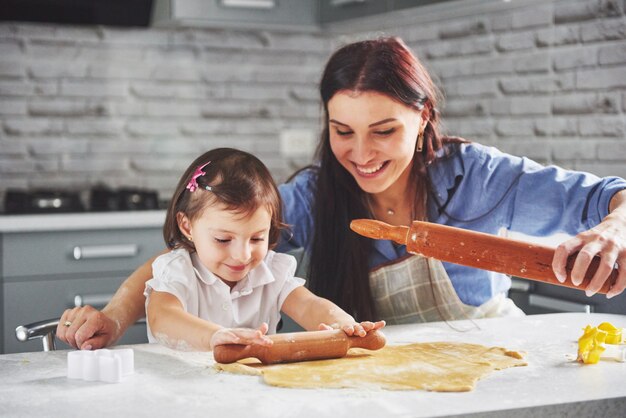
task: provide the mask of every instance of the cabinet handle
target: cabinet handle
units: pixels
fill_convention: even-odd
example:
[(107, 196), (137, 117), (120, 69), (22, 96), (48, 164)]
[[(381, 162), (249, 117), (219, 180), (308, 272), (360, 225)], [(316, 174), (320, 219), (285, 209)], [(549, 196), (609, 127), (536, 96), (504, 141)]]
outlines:
[(121, 244), (117, 245), (87, 246), (75, 246), (73, 249), (73, 256), (75, 260), (90, 259), (124, 257), (133, 257), (137, 255), (139, 249), (137, 244)]
[(110, 301), (114, 294), (100, 294), (84, 295), (77, 294), (74, 298), (74, 307), (81, 307), (86, 305), (90, 305), (98, 309), (102, 308)]
[(576, 312), (593, 313), (593, 306), (589, 304), (578, 303), (541, 295), (533, 294), (529, 294), (529, 305), (536, 307), (554, 310), (561, 312)]

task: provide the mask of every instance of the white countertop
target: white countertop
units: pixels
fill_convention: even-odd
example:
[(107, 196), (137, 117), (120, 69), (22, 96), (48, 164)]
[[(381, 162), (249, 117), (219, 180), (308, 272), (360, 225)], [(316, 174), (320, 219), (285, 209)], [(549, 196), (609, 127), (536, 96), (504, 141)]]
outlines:
[(520, 318), (476, 320), (481, 329), (475, 329), (469, 321), (454, 321), (454, 328), (469, 329), (464, 332), (454, 331), (445, 322), (386, 327), (385, 333), (392, 344), (433, 341), (460, 341), (527, 351), (528, 366), (497, 371), (478, 382), (474, 391), (459, 393), (338, 389), (287, 389), (267, 386), (257, 377), (216, 373), (211, 353), (178, 352), (156, 345), (146, 344), (131, 346), (135, 352), (135, 373), (120, 383), (114, 384), (66, 379), (67, 351), (13, 354), (0, 356), (0, 416), (44, 416), (85, 417), (116, 416), (175, 417), (197, 416), (214, 417), (342, 417), (443, 416), (478, 413), (496, 416), (516, 417), (557, 415), (580, 416), (622, 416), (626, 403), (626, 364), (607, 361), (594, 365), (582, 365), (574, 361), (577, 349), (576, 341), (585, 325), (609, 321), (620, 327), (626, 327), (626, 315), (569, 313), (531, 316)]
[(78, 213), (52, 214), (12, 215), (0, 215), (0, 233), (40, 232), (47, 231), (71, 231), (80, 230), (138, 228), (153, 227), (162, 227), (165, 220), (165, 210), (152, 210), (149, 211), (92, 212)]

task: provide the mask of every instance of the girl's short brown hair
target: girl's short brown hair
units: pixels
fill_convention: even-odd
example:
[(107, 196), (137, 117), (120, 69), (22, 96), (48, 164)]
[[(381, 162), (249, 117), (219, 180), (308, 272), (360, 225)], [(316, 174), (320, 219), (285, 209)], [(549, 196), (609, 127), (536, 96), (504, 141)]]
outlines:
[[(177, 213), (184, 213), (192, 222), (208, 207), (215, 204), (221, 204), (228, 210), (248, 216), (261, 207), (266, 207), (271, 215), (271, 223), (268, 241), (270, 249), (275, 248), (281, 231), (285, 226), (282, 222), (282, 204), (277, 187), (268, 169), (258, 158), (246, 152), (230, 148), (218, 148), (207, 152), (194, 160), (186, 170), (180, 179), (169, 205), (163, 230), (164, 239), (168, 248), (183, 248), (195, 253), (195, 246), (181, 232), (178, 226)], [(197, 169), (208, 163), (202, 170), (205, 174), (196, 178), (198, 188), (191, 192), (187, 187)]]

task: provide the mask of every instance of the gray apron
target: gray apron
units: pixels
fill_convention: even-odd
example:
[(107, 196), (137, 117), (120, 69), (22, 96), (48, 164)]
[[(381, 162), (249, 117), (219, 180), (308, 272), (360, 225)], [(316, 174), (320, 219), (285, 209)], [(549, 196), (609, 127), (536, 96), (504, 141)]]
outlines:
[(370, 272), (369, 279), (372, 296), (375, 304), (378, 319), (383, 319), (389, 324), (399, 324), (467, 319), (504, 316), (523, 316), (524, 314), (512, 301), (501, 294), (496, 296), (479, 307), (464, 304), (459, 298), (445, 270), (441, 261), (424, 257), (419, 255), (407, 255), (394, 262), (380, 266)]

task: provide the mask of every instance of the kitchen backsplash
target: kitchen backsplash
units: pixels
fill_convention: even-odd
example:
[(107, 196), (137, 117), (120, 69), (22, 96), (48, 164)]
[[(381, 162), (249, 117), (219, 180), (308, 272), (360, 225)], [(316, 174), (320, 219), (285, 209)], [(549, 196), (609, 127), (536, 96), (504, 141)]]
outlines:
[(295, 168), (309, 162), (310, 156), (288, 157), (281, 155), (280, 136), (285, 130), (319, 133), (320, 111), (317, 88), (323, 65), (334, 48), (348, 41), (379, 35), (400, 35), (413, 47), (439, 81), (447, 98), (443, 113), (445, 131), (543, 162), (605, 175), (626, 175), (626, 0), (539, 1), (527, 0), (489, 11), (477, 7), (475, 11), (397, 21), (392, 28), (384, 16), (366, 32), (356, 23), (349, 35), (322, 30), (317, 33), (301, 31), (171, 28), (124, 29), (0, 22), (0, 194), (7, 189), (57, 188), (86, 189), (102, 182), (111, 187), (144, 187), (169, 195), (182, 171), (197, 154), (214, 147), (231, 146), (254, 152), (268, 165), (278, 181), (284, 180)]

